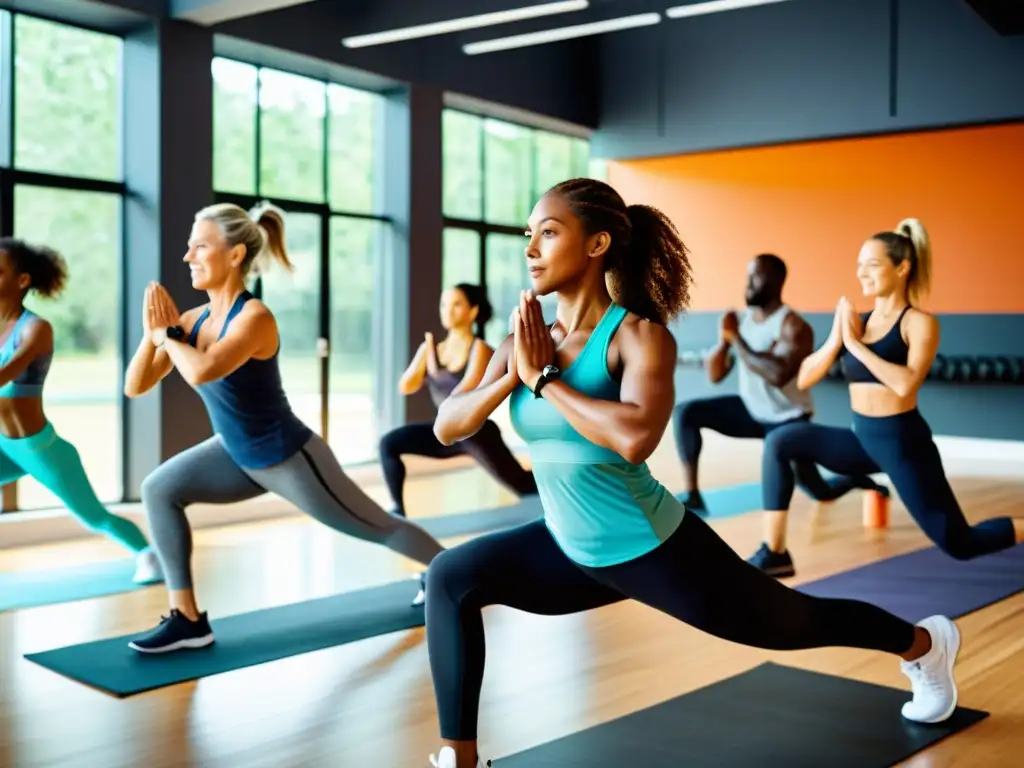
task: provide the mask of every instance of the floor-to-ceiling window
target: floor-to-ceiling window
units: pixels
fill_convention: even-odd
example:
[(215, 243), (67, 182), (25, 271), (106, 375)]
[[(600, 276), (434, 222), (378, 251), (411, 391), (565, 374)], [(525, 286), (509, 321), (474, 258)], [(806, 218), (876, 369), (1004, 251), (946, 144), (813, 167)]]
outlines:
[[(507, 335), (509, 315), (518, 301), (519, 291), (529, 286), (524, 255), (526, 223), (535, 201), (553, 185), (573, 177), (602, 175), (602, 167), (589, 157), (589, 143), (586, 139), (533, 128), (447, 108), (443, 113), (443, 283), (447, 286), (463, 281), (485, 285), (495, 316), (484, 331), (485, 339), (494, 347)], [(516, 442), (507, 424), (507, 404), (494, 414), (508, 441)]]
[(265, 199), (286, 211), (286, 237), (294, 272), (273, 268), (259, 279), (258, 291), (277, 317), (281, 335), (281, 367), (286, 392), (297, 414), (318, 433), (324, 433), (342, 463), (376, 459), (380, 431), (379, 404), (374, 402), (374, 381), (384, 343), (379, 334), (391, 226), (381, 212), (379, 183), (375, 170), (382, 130), (383, 98), (376, 94), (219, 57), (213, 61), (214, 95), (214, 183), (217, 199), (250, 208)]
[[(121, 309), (121, 217), (124, 189), (121, 161), (121, 39), (112, 36), (7, 11), (0, 15), (0, 234), (55, 248), (66, 261), (68, 278), (62, 295), (49, 301), (30, 294), (25, 304), (52, 324), (55, 337), (55, 355), (46, 384), (45, 409), (58, 434), (76, 446), (90, 480), (102, 501), (118, 501), (122, 499), (119, 325)], [(3, 510), (60, 506), (60, 502), (33, 478), (23, 477), (3, 489)]]

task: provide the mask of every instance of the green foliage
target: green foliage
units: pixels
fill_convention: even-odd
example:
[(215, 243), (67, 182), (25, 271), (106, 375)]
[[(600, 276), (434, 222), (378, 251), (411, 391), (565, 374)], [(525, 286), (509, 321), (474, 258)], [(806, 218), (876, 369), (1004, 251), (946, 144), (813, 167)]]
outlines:
[[(589, 158), (589, 143), (585, 140), (446, 109), (443, 114), (443, 210), (445, 217), (481, 221), (485, 226), (524, 227), (534, 204), (546, 191), (559, 182), (578, 176), (604, 177), (604, 168)], [(443, 272), (445, 286), (461, 280), (480, 281), (481, 269), (485, 265), (486, 287), (496, 314), (485, 330), (486, 339), (492, 344), (500, 343), (508, 331), (508, 318), (518, 299), (519, 291), (528, 284), (524, 256), (525, 238), (498, 232), (487, 232), (483, 238), (475, 231), (450, 226), (445, 228), (443, 246)]]
[[(19, 15), (14, 16), (15, 71), (14, 108), (14, 159), (18, 168), (57, 174), (111, 180), (119, 179), (119, 105), (121, 41), (117, 38)], [(53, 302), (29, 298), (29, 306), (53, 323), (58, 351), (96, 352), (115, 347), (118, 326), (120, 245), (120, 198), (114, 195), (20, 185), (14, 190), (14, 234), (31, 242), (44, 243), (61, 251), (69, 265), (69, 280), (63, 295)]]

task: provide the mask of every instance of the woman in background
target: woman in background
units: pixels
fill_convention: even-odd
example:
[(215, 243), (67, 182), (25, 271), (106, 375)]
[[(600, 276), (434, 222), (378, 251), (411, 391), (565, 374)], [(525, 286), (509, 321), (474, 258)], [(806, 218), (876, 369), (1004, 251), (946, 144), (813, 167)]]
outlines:
[(0, 240), (0, 408), (0, 487), (27, 475), (31, 476), (57, 497), (84, 526), (110, 538), (130, 551), (136, 558), (135, 583), (154, 583), (162, 580), (158, 559), (140, 529), (127, 519), (111, 514), (98, 499), (87, 477), (77, 449), (57, 435), (43, 408), (43, 390), (54, 352), (54, 336), (51, 324), (24, 306), (24, 300), (30, 291), (48, 300), (59, 296), (68, 280), (65, 260), (52, 249), (30, 245), (18, 239), (4, 238)]
[[(207, 292), (208, 302), (181, 314), (164, 287), (153, 283), (144, 298), (144, 335), (125, 376), (125, 394), (140, 397), (175, 369), (202, 397), (215, 435), (167, 460), (142, 482), (142, 498), (166, 578), (171, 612), (152, 630), (128, 644), (141, 653), (160, 653), (206, 647), (215, 641), (206, 613), (198, 610), (191, 568), (192, 536), (185, 508), (194, 503), (231, 503), (251, 499), (271, 491), (333, 530), (382, 545), (427, 566), (444, 548), (423, 529), (378, 507), (345, 473), (328, 445), (293, 413), (282, 386), (279, 366), (280, 338), (274, 314), (244, 287), (251, 266), (271, 258), (290, 268), (285, 245), (284, 218), (275, 208), (262, 206), (251, 213), (237, 206), (223, 203), (205, 208), (196, 213), (186, 255), (194, 289)], [(422, 603), (422, 590), (412, 604)]]
[(763, 457), (763, 491), (765, 498), (765, 541), (749, 562), (761, 569), (782, 578), (796, 574), (786, 543), (786, 525), (794, 482), (792, 461), (815, 462), (840, 475), (867, 475), (885, 471), (912, 518), (938, 548), (956, 560), (967, 560), (1015, 546), (1024, 540), (1024, 520), (1000, 517), (969, 525), (947, 479), (930, 427), (918, 408), (918, 393), (932, 365), (939, 346), (939, 321), (919, 307), (930, 286), (932, 270), (930, 237), (919, 221), (912, 218), (901, 221), (894, 230), (877, 232), (865, 241), (858, 256), (857, 275), (864, 296), (873, 300), (873, 310), (861, 317), (845, 297), (838, 303), (831, 332), (822, 347), (803, 360), (796, 382), (805, 390), (821, 381), (838, 358), (848, 385), (853, 418), (850, 429), (811, 423), (790, 424), (771, 433), (765, 442)]
[[(477, 285), (461, 283), (443, 292), (440, 304), (440, 320), (447, 333), (445, 339), (436, 344), (429, 331), (399, 382), (399, 392), (407, 396), (419, 391), (425, 383), (436, 408), (452, 394), (473, 390), (479, 383), (494, 353), (493, 349), (479, 336), (493, 312), (483, 289)], [(489, 418), (475, 434), (463, 441), (446, 447), (434, 435), (434, 422), (418, 422), (399, 427), (384, 435), (380, 443), (380, 458), (386, 484), (396, 505), (394, 513), (405, 517), (404, 488), (406, 470), (401, 457), (406, 454), (445, 460), (460, 455), (469, 455), (495, 479), (518, 497), (538, 493), (532, 472), (522, 467), (505, 443), (496, 424)]]

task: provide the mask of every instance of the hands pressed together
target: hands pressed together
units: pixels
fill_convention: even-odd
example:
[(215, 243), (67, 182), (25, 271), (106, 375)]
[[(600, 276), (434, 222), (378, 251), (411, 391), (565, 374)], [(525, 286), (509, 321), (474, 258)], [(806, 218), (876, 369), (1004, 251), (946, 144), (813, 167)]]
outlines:
[(733, 310), (730, 310), (722, 316), (720, 323), (719, 332), (720, 340), (726, 344), (731, 344), (735, 342), (739, 332), (739, 322), (737, 313)]
[(165, 333), (167, 328), (180, 324), (180, 313), (174, 301), (162, 285), (154, 281), (149, 283), (144, 294), (143, 317), (144, 334), (156, 345), (157, 337)]
[(837, 304), (833, 327), (833, 334), (837, 334), (843, 345), (848, 347), (852, 344), (860, 341), (864, 332), (862, 321), (854, 306), (846, 297), (842, 297)]
[(532, 390), (546, 365), (553, 364), (555, 357), (555, 344), (550, 331), (544, 320), (542, 309), (539, 302), (532, 291), (521, 291), (519, 306), (512, 312), (512, 330), (514, 337), (514, 348), (509, 360), (508, 372), (517, 376), (519, 380)]

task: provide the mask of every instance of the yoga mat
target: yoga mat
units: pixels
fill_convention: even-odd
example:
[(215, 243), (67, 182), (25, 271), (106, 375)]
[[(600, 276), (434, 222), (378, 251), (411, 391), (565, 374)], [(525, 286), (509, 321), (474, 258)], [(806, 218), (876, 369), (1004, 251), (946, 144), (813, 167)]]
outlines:
[(616, 768), (623, 765), (650, 768), (735, 768), (739, 766), (784, 766), (798, 768), (889, 768), (931, 745), (986, 718), (989, 713), (960, 707), (945, 724), (920, 725), (903, 719), (899, 711), (910, 692), (769, 663), (663, 703), (493, 762), (495, 768)]
[(25, 655), (26, 659), (69, 678), (120, 697), (128, 696), (163, 687), (407, 629), (424, 626), (424, 609), (410, 606), (420, 584), (407, 579), (392, 584), (211, 620), (217, 642), (208, 648), (166, 654), (144, 655), (130, 649), (127, 644), (136, 634)]
[(934, 547), (916, 551), (879, 561), (796, 587), (800, 591), (816, 596), (858, 599), (875, 604), (906, 620), (914, 623), (928, 616), (940, 614), (955, 618), (974, 612), (1024, 590), (1024, 544), (1013, 548), (967, 561), (958, 561)]
[(136, 567), (134, 559), (119, 559), (43, 570), (0, 573), (0, 612), (12, 610), (100, 597), (127, 592), (147, 586), (135, 584), (132, 580)]
[[(762, 509), (761, 483), (746, 483), (730, 486), (716, 488), (701, 492), (706, 508), (706, 512), (699, 513), (702, 518), (712, 520), (729, 518)], [(677, 494), (677, 498), (681, 498), (683, 494)]]
[[(132, 582), (135, 566), (134, 560), (124, 559), (36, 571), (0, 573), (0, 612), (121, 594), (146, 587)], [(512, 505), (457, 514), (419, 518), (414, 520), (438, 539), (478, 534), (509, 528), (529, 522), (542, 516), (543, 512), (539, 496), (530, 496)], [(745, 513), (760, 508), (760, 484), (754, 483), (709, 490), (703, 493), (708, 509), (705, 519), (721, 519)]]

